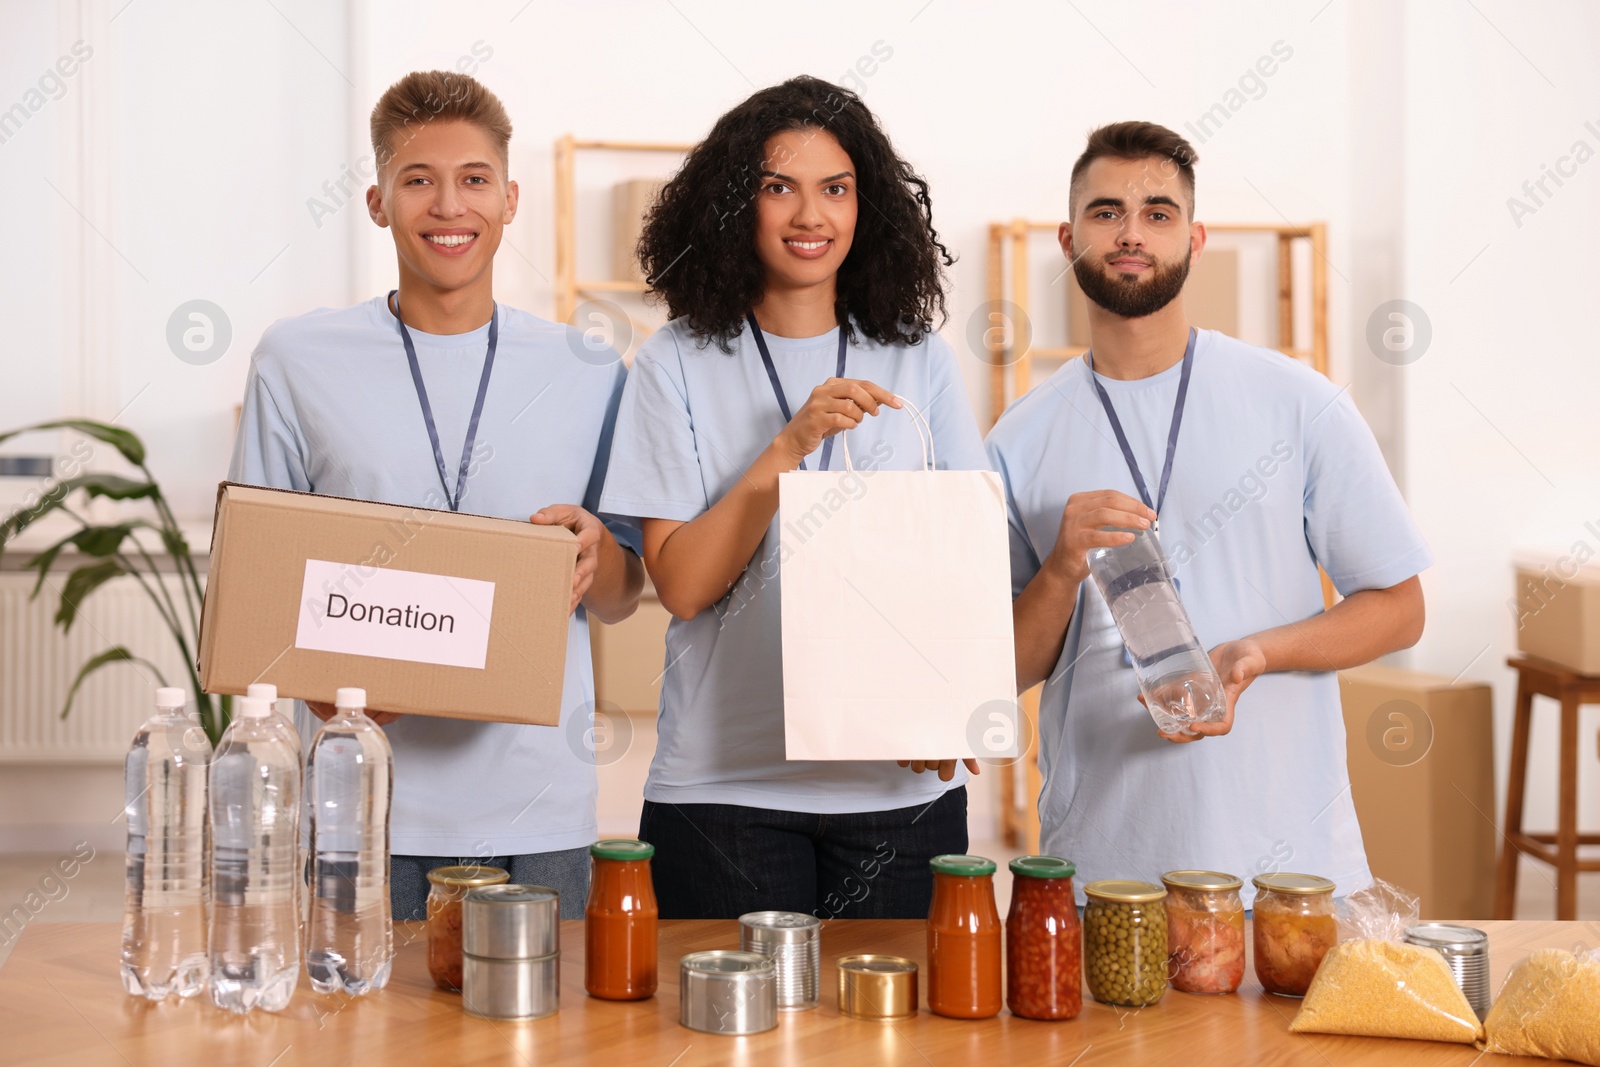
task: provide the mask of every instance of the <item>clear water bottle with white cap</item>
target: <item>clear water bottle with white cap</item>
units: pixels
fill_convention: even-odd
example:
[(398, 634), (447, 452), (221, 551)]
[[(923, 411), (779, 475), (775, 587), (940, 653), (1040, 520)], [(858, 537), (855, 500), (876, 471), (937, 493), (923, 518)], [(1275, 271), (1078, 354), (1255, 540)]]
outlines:
[(299, 921), (295, 911), (300, 809), (301, 769), (299, 755), (270, 723), (271, 707), (266, 700), (246, 696), (239, 699), (236, 716), (224, 734), (212, 764), (210, 798), (213, 906), (210, 939), (210, 988), (214, 1004), (241, 1013), (257, 1009), (277, 1012), (288, 1005), (300, 975)]
[(1205, 648), (1201, 645), (1180, 596), (1178, 586), (1155, 530), (1118, 530), (1136, 535), (1131, 544), (1091, 549), (1088, 554), (1090, 573), (1111, 611), (1151, 715), (1161, 732), (1191, 735), (1191, 724), (1221, 722), (1226, 712), (1224, 686)]
[(125, 811), (127, 828), (125, 912), (121, 951), (121, 978), (128, 993), (159, 1001), (172, 993), (187, 999), (205, 987), (208, 970), (206, 915), (206, 797), (211, 745), (201, 725), (186, 713), (186, 692), (180, 688), (159, 688), (156, 693), (156, 712), (136, 733), (125, 762)]
[(292, 719), (278, 708), (278, 693), (276, 685), (268, 683), (253, 683), (248, 686), (246, 696), (266, 700), (272, 708), (267, 720), (269, 725), (279, 731), (284, 740), (290, 744), (297, 753), (303, 752), (302, 739)]
[[(279, 708), (277, 686), (270, 683), (251, 683), (247, 689), (247, 696), (267, 701), (272, 709), (267, 719), (268, 725), (277, 732), (303, 762), (303, 743), (299, 732), (292, 719)], [(295, 912), (298, 921), (303, 927), (306, 919), (306, 898), (305, 888), (307, 861), (307, 837), (310, 821), (308, 811), (302, 815), (302, 830), (297, 846), (294, 886), (296, 895)], [(309, 802), (308, 791), (302, 790), (303, 806)]]
[(307, 970), (315, 991), (360, 995), (387, 985), (394, 948), (389, 889), (389, 821), (392, 792), (393, 757), (385, 732), (365, 714), (366, 693), (357, 687), (337, 690), (335, 715), (324, 723), (311, 745), (306, 768), (312, 821), (312, 911), (308, 933)]

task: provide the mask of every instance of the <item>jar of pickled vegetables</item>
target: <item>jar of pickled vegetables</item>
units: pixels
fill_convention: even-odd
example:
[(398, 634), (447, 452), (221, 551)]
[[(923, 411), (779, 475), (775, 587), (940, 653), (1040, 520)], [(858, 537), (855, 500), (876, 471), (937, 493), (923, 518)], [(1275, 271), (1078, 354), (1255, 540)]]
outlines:
[(1162, 886), (1140, 881), (1106, 880), (1087, 883), (1084, 888), (1087, 901), (1083, 919), (1085, 968), (1091, 996), (1105, 1004), (1140, 1007), (1158, 1003), (1166, 991), (1168, 976), (1167, 916), (1162, 902), (1168, 893)]
[(1161, 877), (1168, 892), (1164, 905), (1168, 922), (1169, 972), (1171, 987), (1184, 992), (1203, 994), (1226, 994), (1235, 992), (1241, 984), (1245, 968), (1245, 919), (1240, 895), (1241, 879), (1223, 873), (1206, 871), (1172, 871)]
[(429, 973), (438, 988), (452, 992), (461, 992), (463, 981), (462, 938), (462, 903), (468, 890), (481, 886), (504, 884), (509, 880), (509, 873), (502, 868), (475, 866), (451, 866), (433, 869), (426, 874), (431, 888), (426, 902), (428, 933), (428, 961)]
[(1008, 866), (1014, 877), (1011, 901), (1006, 922), (1006, 1005), (1014, 1015), (1043, 1020), (1071, 1019), (1079, 1014), (1082, 1004), (1082, 956), (1081, 927), (1073, 893), (1074, 864), (1051, 856), (1025, 856), (1012, 860)]
[(928, 1007), (936, 1014), (957, 1018), (977, 1019), (997, 1016), (1002, 1004), (1001, 967), (1001, 928), (993, 891), (994, 861), (971, 855), (939, 855), (930, 860), (934, 883), (927, 930), (928, 950)]
[(1333, 895), (1335, 883), (1323, 877), (1301, 874), (1279, 873), (1257, 876), (1252, 881), (1258, 891), (1254, 901), (1252, 924), (1256, 974), (1266, 992), (1295, 997), (1304, 996), (1325, 954), (1339, 940)]

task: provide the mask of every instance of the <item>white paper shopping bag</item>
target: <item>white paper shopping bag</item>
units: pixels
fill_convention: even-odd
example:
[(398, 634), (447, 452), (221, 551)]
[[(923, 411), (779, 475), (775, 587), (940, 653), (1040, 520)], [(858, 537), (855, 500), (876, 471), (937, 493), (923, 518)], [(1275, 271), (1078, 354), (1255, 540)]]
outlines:
[[(924, 469), (915, 471), (853, 470), (844, 440), (845, 471), (794, 471), (780, 475), (781, 602), (786, 754), (790, 760), (1001, 758), (1017, 756), (1017, 711), (1007, 529), (1001, 481), (992, 471), (936, 471), (930, 432), (924, 440)], [(908, 405), (921, 435), (926, 421)]]

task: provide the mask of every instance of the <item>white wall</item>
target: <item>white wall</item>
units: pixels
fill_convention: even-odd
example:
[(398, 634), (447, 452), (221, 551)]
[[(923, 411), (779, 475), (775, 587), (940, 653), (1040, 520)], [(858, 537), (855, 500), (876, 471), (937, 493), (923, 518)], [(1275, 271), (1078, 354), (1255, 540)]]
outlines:
[[(524, 196), (496, 274), (499, 297), (545, 315), (552, 313), (551, 144), (556, 136), (691, 141), (749, 91), (803, 71), (838, 79), (876, 46), (892, 51), (860, 89), (903, 151), (933, 184), (936, 226), (959, 254), (947, 336), (962, 353), (976, 410), (986, 412), (987, 375), (964, 339), (983, 298), (987, 222), (1063, 213), (1067, 173), (1089, 126), (1139, 116), (1186, 131), (1279, 42), (1292, 51), (1199, 148), (1199, 214), (1204, 221), (1328, 221), (1334, 378), (1351, 382), (1441, 562), (1426, 577), (1431, 624), (1410, 665), (1494, 681), (1502, 714), (1508, 701), (1509, 557), (1521, 545), (1567, 547), (1600, 512), (1600, 493), (1579, 428), (1599, 376), (1576, 322), (1600, 282), (1586, 216), (1600, 166), (1590, 162), (1535, 216), (1514, 227), (1503, 201), (1582, 136), (1584, 119), (1599, 121), (1595, 9), (1577, 2), (1544, 5), (1532, 18), (1506, 0), (1454, 0), (1150, 3), (817, 2), (795, 10), (707, 0), (463, 5), (289, 0), (239, 6), (165, 0), (67, 0), (50, 7), (9, 5), (2, 14), (0, 108), (19, 98), (77, 27), (92, 44), (102, 110), (73, 110), (75, 83), (0, 149), (0, 182), (25, 254), (6, 257), (0, 276), (15, 348), (5, 354), (0, 425), (67, 412), (122, 418), (152, 444), (152, 464), (185, 515), (204, 519), (224, 464), (252, 342), (273, 318), (364, 298), (392, 283), (392, 246), (356, 201), (317, 223), (307, 202), (368, 156), (364, 114), (383, 87), (413, 67), (456, 67), (463, 56), (507, 105), (516, 126), (511, 162)], [(1362, 337), (1371, 307), (1394, 296), (1418, 301), (1434, 324), (1433, 347), (1410, 367), (1380, 365)], [(218, 303), (232, 322), (233, 344), (216, 363), (192, 367), (169, 352), (164, 331), (173, 308), (198, 296)], [(597, 162), (580, 172), (589, 274), (606, 267), (608, 185), (623, 171)], [(41, 179), (77, 169), (101, 239)], [(70, 271), (88, 257), (92, 307), (71, 306)], [(69, 333), (76, 316), (104, 327), (98, 347)], [(98, 113), (117, 132), (74, 147)], [(1060, 271), (1045, 251), (1036, 288)], [(98, 251), (60, 259), (60, 242)], [(1548, 772), (1552, 736), (1535, 742)]]
[[(1515, 643), (1509, 558), (1522, 548), (1568, 553), (1579, 540), (1600, 553), (1600, 540), (1584, 523), (1600, 523), (1600, 475), (1595, 468), (1593, 424), (1600, 374), (1590, 323), (1600, 283), (1593, 205), (1600, 190), (1600, 157), (1585, 163), (1518, 225), (1506, 203), (1513, 196), (1529, 202), (1521, 187), (1583, 142), (1600, 154), (1600, 11), (1586, 4), (1545, 5), (1531, 18), (1526, 4), (1425, 1), (1407, 6), (1404, 105), (1403, 201), (1398, 235), (1406, 250), (1398, 295), (1420, 304), (1434, 326), (1432, 347), (1403, 369), (1406, 482), (1412, 507), (1439, 559), (1425, 577), (1430, 623), (1412, 658), (1420, 668), (1490, 680), (1496, 688), (1502, 770), (1507, 756), (1514, 675), (1503, 666)], [(1536, 713), (1528, 820), (1554, 828), (1555, 707), (1543, 701)], [(1580, 738), (1581, 811), (1596, 823), (1595, 708), (1588, 708)]]

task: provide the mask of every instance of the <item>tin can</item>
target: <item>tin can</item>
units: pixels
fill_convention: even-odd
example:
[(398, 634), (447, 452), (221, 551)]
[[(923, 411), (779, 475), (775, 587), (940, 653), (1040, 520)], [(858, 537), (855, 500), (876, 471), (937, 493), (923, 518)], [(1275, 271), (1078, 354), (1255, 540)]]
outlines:
[(1487, 933), (1476, 928), (1438, 922), (1424, 922), (1407, 927), (1404, 937), (1406, 943), (1435, 949), (1443, 955), (1455, 979), (1480, 1021), (1485, 1019), (1491, 1004)]
[(896, 1021), (916, 1016), (918, 1008), (918, 965), (910, 958), (878, 954), (861, 954), (841, 957), (837, 962), (838, 974), (838, 1008), (842, 1015), (870, 1021)]
[(799, 1011), (813, 1009), (819, 1004), (821, 923), (817, 917), (796, 912), (762, 911), (741, 915), (741, 950), (772, 957), (776, 965), (777, 1005), (779, 1011)]
[(487, 959), (533, 959), (558, 953), (559, 892), (544, 886), (505, 884), (474, 888), (467, 893), (463, 905), (462, 954)]
[(741, 1035), (758, 1033), (777, 1028), (777, 978), (775, 960), (761, 954), (730, 950), (712, 950), (685, 955), (680, 962), (680, 1023), (687, 1028), (705, 1033)]
[(534, 1019), (554, 1014), (559, 1008), (559, 954), (527, 959), (487, 959), (464, 953), (462, 958), (463, 972), (463, 1006), (468, 1013), (490, 1019)]

